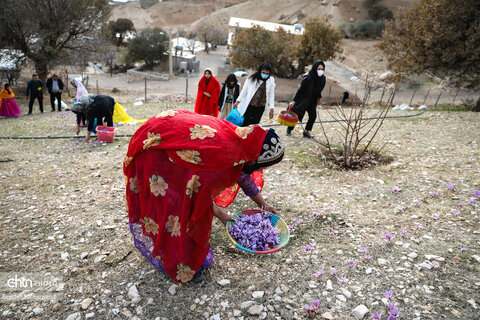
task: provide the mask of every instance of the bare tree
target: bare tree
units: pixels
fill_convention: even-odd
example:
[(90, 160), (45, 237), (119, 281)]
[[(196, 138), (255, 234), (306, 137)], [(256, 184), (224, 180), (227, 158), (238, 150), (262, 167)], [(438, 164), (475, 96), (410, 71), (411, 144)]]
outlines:
[(374, 144), (380, 140), (377, 136), (392, 105), (397, 88), (394, 84), (388, 94), (385, 102), (380, 101), (378, 106), (368, 107), (368, 103), (372, 89), (373, 79), (367, 77), (365, 84), (365, 92), (362, 100), (356, 99), (350, 108), (345, 108), (341, 105), (335, 106), (331, 109), (325, 109), (329, 116), (333, 119), (332, 123), (336, 126), (334, 132), (335, 136), (332, 136), (331, 131), (327, 130), (325, 125), (321, 122), (321, 127), (326, 143), (322, 143), (334, 163), (342, 168), (349, 169), (359, 169), (372, 163), (370, 162), (377, 160), (379, 150), (382, 150), (386, 143), (382, 140), (383, 144), (378, 150), (374, 150)]
[(45, 80), (48, 73), (48, 67), (60, 56), (68, 50), (76, 50), (86, 44), (91, 38), (92, 33), (98, 31), (108, 15), (109, 11), (108, 0), (102, 0), (3, 0), (0, 13), (0, 47), (21, 51), (25, 57), (33, 62), (40, 79)]

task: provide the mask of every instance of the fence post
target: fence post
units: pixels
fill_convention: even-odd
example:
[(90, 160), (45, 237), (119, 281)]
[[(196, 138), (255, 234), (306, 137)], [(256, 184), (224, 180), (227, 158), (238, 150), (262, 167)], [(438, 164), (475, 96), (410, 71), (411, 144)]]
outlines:
[(410, 106), (411, 106), (412, 102), (416, 92), (416, 91), (415, 89), (410, 100), (409, 105)]
[(453, 104), (460, 90), (460, 88), (458, 88), (454, 97), (452, 101)]
[(386, 83), (384, 83), (384, 85), (380, 100), (379, 105), (380, 103), (380, 107), (382, 105), (382, 101), (386, 90)]
[(188, 70), (186, 70), (186, 84), (185, 99), (185, 103), (189, 102), (188, 101)]
[(96, 91), (98, 95), (99, 93), (98, 80), (96, 80)]
[(436, 101), (434, 107), (436, 107), (439, 100), (442, 94), (442, 92), (441, 90), (439, 95), (440, 96), (438, 96)]
[(427, 93), (424, 99), (423, 105), (425, 105), (426, 101), (430, 91), (430, 88), (427, 92)]
[(331, 105), (331, 86), (329, 86), (328, 102), (328, 104), (326, 105)]
[(147, 79), (145, 75), (144, 79), (145, 83), (145, 88), (144, 99), (144, 103), (147, 103)]

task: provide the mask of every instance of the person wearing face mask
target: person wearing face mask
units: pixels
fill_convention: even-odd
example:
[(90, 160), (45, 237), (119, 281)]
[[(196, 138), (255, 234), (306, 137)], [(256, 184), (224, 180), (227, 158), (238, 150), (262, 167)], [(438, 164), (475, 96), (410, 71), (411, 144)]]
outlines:
[(219, 117), (221, 119), (226, 119), (231, 111), (233, 105), (236, 101), (239, 95), (240, 91), (240, 85), (235, 75), (233, 74), (229, 74), (223, 85), (218, 101), (218, 107), (220, 112)]
[(234, 108), (238, 108), (239, 113), (244, 117), (244, 122), (242, 126), (246, 126), (259, 123), (267, 106), (269, 110), (269, 118), (272, 119), (274, 114), (274, 99), (275, 79), (271, 76), (272, 66), (269, 62), (263, 62), (258, 69), (256, 73), (252, 74), (245, 82), (244, 86), (238, 98), (233, 107)]
[(198, 87), (197, 97), (195, 105), (195, 112), (200, 114), (213, 116), (217, 117), (219, 113), (219, 110), (217, 106), (218, 97), (220, 92), (220, 85), (213, 75), (210, 68), (205, 69), (203, 77), (199, 80)]
[[(316, 60), (311, 69), (303, 79), (299, 88), (289, 106), (298, 116), (299, 121), (301, 121), (307, 111), (309, 118), (302, 136), (308, 138), (312, 138), (311, 131), (317, 116), (316, 107), (321, 104), (322, 92), (326, 83), (326, 78), (324, 74), (325, 66), (324, 62), (320, 60)], [(290, 136), (294, 127), (287, 127), (287, 136)]]

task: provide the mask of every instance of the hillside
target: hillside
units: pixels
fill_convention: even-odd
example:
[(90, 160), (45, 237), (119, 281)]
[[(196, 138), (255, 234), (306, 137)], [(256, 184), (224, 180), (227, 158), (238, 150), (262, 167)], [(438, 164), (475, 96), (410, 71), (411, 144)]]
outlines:
[[(209, 1), (185, 1), (178, 0), (174, 1), (161, 2), (145, 10), (136, 5), (121, 6), (113, 9), (110, 20), (121, 18), (128, 18), (132, 20), (138, 30), (157, 27), (174, 26), (178, 29), (187, 29), (191, 26), (206, 20), (227, 26), (230, 16), (266, 21), (289, 24), (305, 22), (310, 17), (327, 17), (332, 25), (339, 26), (343, 23), (364, 19), (369, 15), (363, 5), (364, 0), (270, 0), (236, 1), (221, 0)], [(395, 12), (402, 6), (407, 6), (419, 1), (415, 0), (384, 0), (383, 4)]]

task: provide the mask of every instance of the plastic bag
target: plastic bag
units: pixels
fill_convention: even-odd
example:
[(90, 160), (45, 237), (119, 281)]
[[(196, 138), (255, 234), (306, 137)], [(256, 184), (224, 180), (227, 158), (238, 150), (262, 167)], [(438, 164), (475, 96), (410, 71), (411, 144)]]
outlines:
[(226, 120), (238, 126), (242, 126), (244, 122), (244, 118), (239, 112), (237, 108), (234, 108), (230, 113), (227, 118)]

